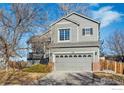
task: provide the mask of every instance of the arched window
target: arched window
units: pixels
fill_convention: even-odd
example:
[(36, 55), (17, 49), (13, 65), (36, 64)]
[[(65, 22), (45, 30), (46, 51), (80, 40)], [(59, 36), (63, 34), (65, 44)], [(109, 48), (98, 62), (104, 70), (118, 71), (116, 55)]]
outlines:
[(56, 59), (57, 58), (60, 56), (56, 55)]
[(62, 58), (63, 58), (63, 55), (59, 56)]
[(72, 55), (69, 55), (69, 57), (72, 57)]
[(77, 57), (77, 55), (74, 55), (74, 57)]
[(65, 59), (66, 58), (69, 56), (65, 55)]
[(82, 57), (82, 55), (78, 55), (78, 57)]
[(91, 55), (88, 55), (88, 57), (91, 57)]

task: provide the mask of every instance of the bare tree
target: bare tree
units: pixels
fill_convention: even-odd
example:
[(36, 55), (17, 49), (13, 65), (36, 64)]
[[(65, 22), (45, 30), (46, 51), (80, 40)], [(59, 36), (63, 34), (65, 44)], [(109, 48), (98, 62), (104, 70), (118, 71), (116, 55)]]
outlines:
[(100, 40), (100, 55), (101, 57), (105, 56), (104, 49), (104, 40)]
[(0, 12), (0, 51), (4, 58), (6, 65), (6, 71), (8, 67), (8, 63), (11, 58), (16, 57), (22, 57), (22, 54), (21, 56), (20, 51), (27, 49), (27, 46), (21, 45), (23, 41), (23, 39), (27, 39), (28, 38), (24, 36), (30, 36), (34, 33), (36, 33), (37, 29), (41, 27), (41, 28), (45, 27), (44, 24), (47, 19), (47, 15), (45, 11), (42, 6), (44, 5), (32, 4), (12, 4), (10, 10), (2, 9)]
[(76, 3), (60, 3), (62, 4), (57, 4), (59, 5), (58, 10), (58, 14), (61, 15), (66, 15), (72, 12), (79, 12), (88, 16), (91, 14), (90, 7), (91, 5), (90, 4)]
[(124, 62), (124, 31), (122, 30), (123, 31), (115, 30), (117, 31), (113, 32), (114, 33), (110, 35), (107, 41), (107, 44), (109, 49), (111, 53), (111, 54), (116, 56), (118, 60)]

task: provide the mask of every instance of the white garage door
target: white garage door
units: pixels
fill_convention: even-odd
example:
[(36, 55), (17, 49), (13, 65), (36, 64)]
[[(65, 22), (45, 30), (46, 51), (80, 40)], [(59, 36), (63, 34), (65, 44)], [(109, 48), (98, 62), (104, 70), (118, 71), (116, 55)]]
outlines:
[(84, 53), (86, 54), (56, 54), (55, 57), (55, 62), (56, 60), (55, 67), (56, 71), (91, 71), (92, 69), (93, 54), (91, 53), (86, 53), (88, 54)]

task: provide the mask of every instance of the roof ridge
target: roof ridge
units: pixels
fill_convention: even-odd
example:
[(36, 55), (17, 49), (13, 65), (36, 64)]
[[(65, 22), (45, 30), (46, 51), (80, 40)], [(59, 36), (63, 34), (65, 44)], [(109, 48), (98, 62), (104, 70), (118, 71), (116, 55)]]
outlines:
[(86, 14), (81, 14), (76, 12), (72, 12), (65, 16), (66, 18), (73, 14), (79, 15), (80, 16), (91, 20), (95, 22), (100, 23), (100, 22), (92, 18), (85, 15)]

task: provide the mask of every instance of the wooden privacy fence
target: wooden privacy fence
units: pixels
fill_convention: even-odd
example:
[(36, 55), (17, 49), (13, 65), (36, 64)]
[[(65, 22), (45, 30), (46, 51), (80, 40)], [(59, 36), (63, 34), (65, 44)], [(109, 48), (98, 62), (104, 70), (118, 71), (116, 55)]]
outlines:
[(100, 60), (101, 71), (108, 70), (109, 71), (113, 71), (118, 74), (124, 74), (124, 63), (120, 62), (118, 62), (110, 60)]

